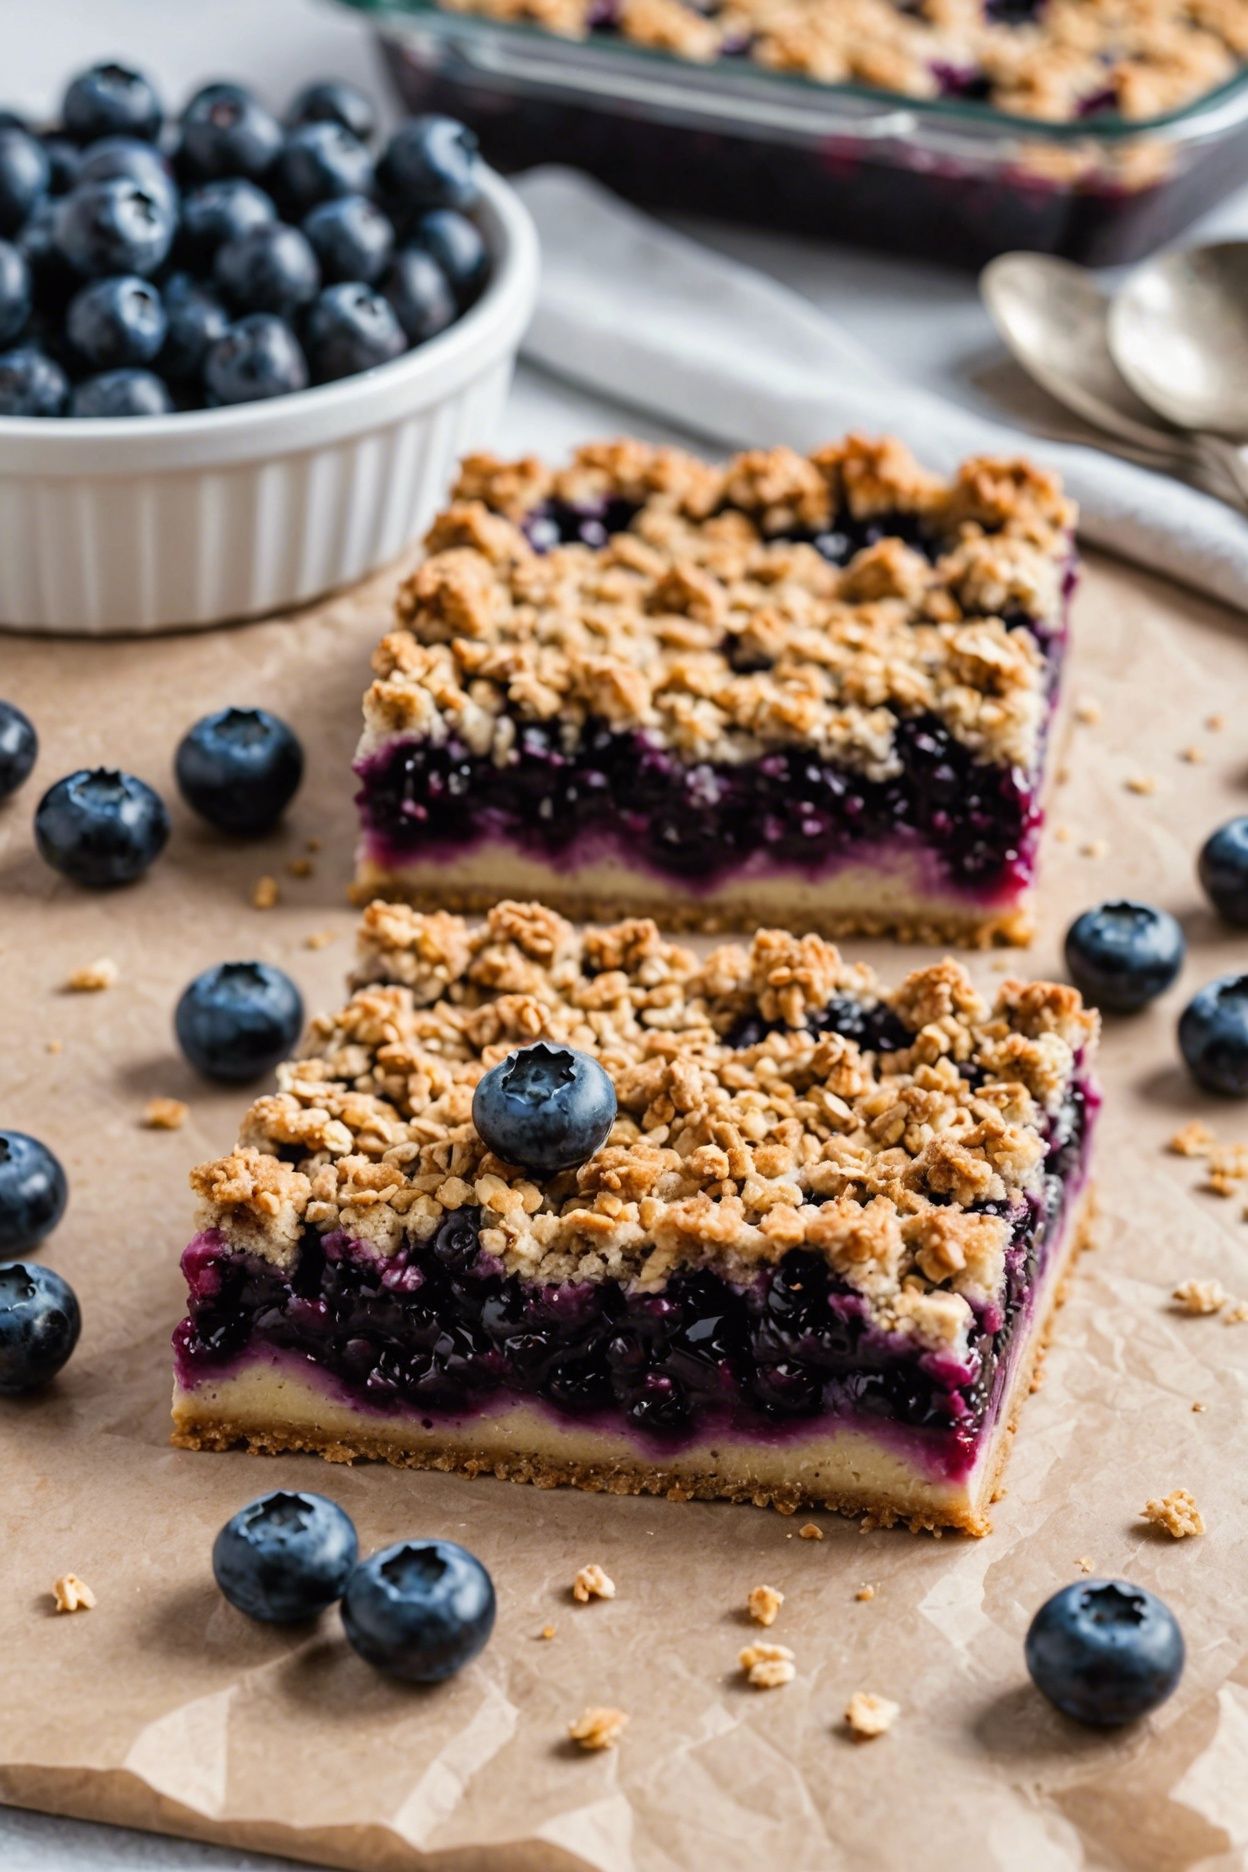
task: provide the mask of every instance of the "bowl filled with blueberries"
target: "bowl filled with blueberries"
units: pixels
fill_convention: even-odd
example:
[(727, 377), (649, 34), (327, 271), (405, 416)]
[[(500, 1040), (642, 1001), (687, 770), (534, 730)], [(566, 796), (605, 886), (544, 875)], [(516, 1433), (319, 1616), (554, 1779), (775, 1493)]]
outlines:
[(174, 114), (142, 71), (110, 61), (73, 76), (51, 129), (0, 110), (0, 625), (56, 633), (132, 633), (209, 624), (286, 609), (359, 579), (407, 547), (435, 510), (457, 456), (490, 441), (537, 291), (537, 236), (515, 193), (480, 161), (473, 132), (447, 116), (413, 117), (383, 136), (370, 98), (337, 80), (305, 86), (280, 116), (243, 84), (206, 83)]

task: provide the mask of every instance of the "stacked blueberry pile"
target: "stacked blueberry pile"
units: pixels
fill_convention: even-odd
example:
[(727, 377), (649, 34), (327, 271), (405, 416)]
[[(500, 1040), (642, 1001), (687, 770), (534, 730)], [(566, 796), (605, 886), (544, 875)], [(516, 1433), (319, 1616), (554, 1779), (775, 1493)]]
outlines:
[(376, 119), (370, 100), (350, 86), (332, 81), (308, 86), (294, 99), (283, 124), (242, 86), (218, 81), (199, 90), (174, 122), (142, 73), (105, 63), (76, 77), (65, 92), (59, 129), (39, 134), (10, 112), (0, 113), (0, 416), (118, 417), (233, 404), (289, 393), (385, 364), (445, 329), (477, 298), (488, 274), (488, 251), (471, 214), (480, 193), (476, 141), (464, 126), (446, 117), (411, 118), (377, 151)]

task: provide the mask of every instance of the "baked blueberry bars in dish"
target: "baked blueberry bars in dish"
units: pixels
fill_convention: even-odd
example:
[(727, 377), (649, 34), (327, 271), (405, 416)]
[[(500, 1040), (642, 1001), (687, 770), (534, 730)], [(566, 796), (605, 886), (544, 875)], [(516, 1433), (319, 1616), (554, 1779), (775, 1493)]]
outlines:
[(680, 452), (621, 441), (582, 448), (564, 470), (476, 456), (465, 463), (453, 503), (432, 526), (427, 559), (399, 591), (397, 628), (378, 647), (357, 765), (362, 832), (357, 875), (360, 901), (379, 894), (427, 907), (479, 910), (505, 896), (539, 898), (573, 917), (653, 913), (667, 928), (755, 928), (761, 919), (829, 934), (884, 933), (937, 941), (1026, 941), (1040, 825), (1044, 759), (1074, 578), (1073, 509), (1055, 478), (1022, 461), (971, 460), (948, 482), (925, 472), (899, 442), (852, 439), (804, 457), (786, 449), (748, 453), (715, 467)]
[(507, 902), (479, 923), (377, 902), (363, 915), (355, 991), (340, 1013), (314, 1021), (301, 1054), (279, 1071), (279, 1092), (252, 1105), (233, 1153), (194, 1171), (201, 1228), (184, 1255), (189, 1312), (175, 1333), (175, 1442), (184, 1447), (314, 1451), (594, 1489), (835, 1508), (979, 1533), (1085, 1220), (1097, 1020), (1069, 986), (1005, 981), (988, 1005), (952, 959), (914, 971), (892, 992), (818, 936), (769, 931), (700, 959), (640, 919), (580, 933), (544, 906)]

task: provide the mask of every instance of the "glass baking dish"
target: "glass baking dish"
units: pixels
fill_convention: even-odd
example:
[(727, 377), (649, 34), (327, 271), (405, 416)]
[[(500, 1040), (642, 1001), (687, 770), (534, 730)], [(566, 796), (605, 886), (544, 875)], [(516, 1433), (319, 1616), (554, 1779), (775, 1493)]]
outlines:
[(1061, 254), (1090, 265), (1137, 259), (1167, 241), (1248, 175), (1248, 73), (1186, 108), (1148, 121), (1106, 117), (1063, 124), (1013, 116), (968, 100), (921, 100), (855, 85), (826, 84), (729, 58), (703, 65), (601, 33), (576, 41), (533, 27), (444, 11), (430, 0), (344, 0), (379, 20), (383, 52), (398, 90), (408, 109), (446, 111), (474, 125), (490, 162), (507, 171), (555, 160), (584, 168), (628, 198), (663, 209), (718, 215), (976, 268), (998, 252), (1019, 248)]

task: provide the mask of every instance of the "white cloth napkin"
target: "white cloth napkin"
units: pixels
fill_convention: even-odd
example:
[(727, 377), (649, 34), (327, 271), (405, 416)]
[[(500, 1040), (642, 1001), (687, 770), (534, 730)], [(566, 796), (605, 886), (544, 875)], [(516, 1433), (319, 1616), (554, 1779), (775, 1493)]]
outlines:
[(524, 346), (526, 357), (557, 374), (731, 449), (784, 443), (805, 451), (848, 431), (901, 435), (926, 465), (947, 473), (968, 453), (1028, 451), (1059, 470), (1081, 510), (1081, 531), (1089, 541), (1248, 611), (1248, 518), (1208, 494), (1083, 445), (1045, 441), (968, 412), (897, 377), (817, 307), (780, 283), (660, 225), (576, 171), (545, 167), (529, 173), (519, 185), (543, 242), (543, 272), (537, 312)]

